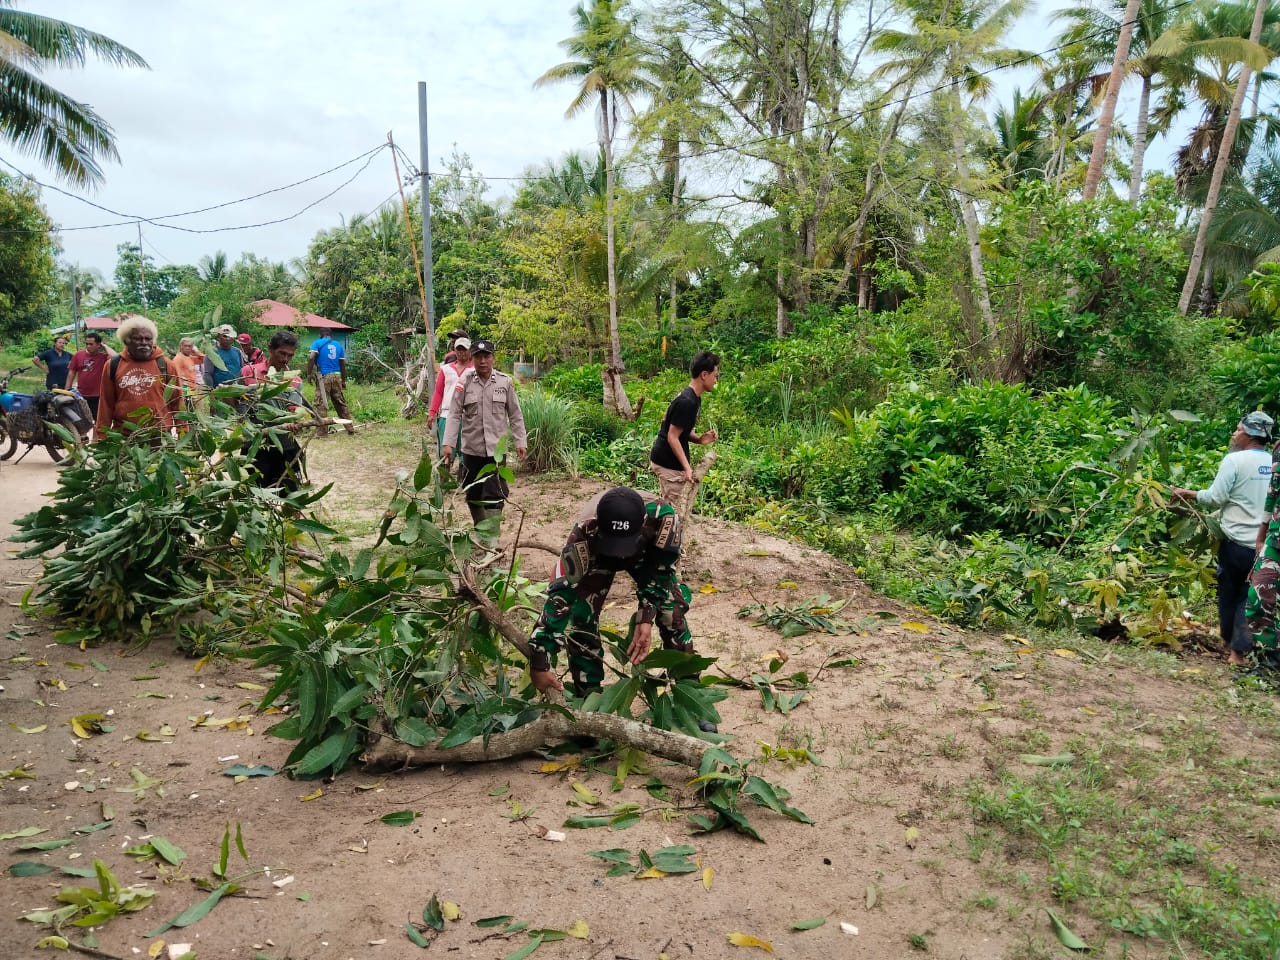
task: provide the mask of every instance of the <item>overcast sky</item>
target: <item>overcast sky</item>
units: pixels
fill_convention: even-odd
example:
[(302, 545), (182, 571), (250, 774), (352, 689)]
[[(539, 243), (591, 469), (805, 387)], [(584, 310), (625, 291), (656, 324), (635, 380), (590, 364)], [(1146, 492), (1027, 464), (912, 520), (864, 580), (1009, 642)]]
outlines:
[[(595, 144), (591, 116), (565, 120), (570, 87), (531, 90), (534, 79), (564, 56), (557, 43), (572, 32), (571, 0), (360, 1), (308, 0), (48, 0), (19, 6), (102, 32), (144, 56), (151, 71), (114, 69), (91, 62), (86, 69), (48, 75), (62, 91), (92, 104), (115, 128), (122, 163), (106, 166), (106, 183), (88, 197), (113, 210), (152, 218), (233, 200), (310, 176), (383, 144), (389, 130), (416, 165), (419, 157), (417, 81), (428, 82), (432, 168), (457, 144), (486, 176), (515, 177), (528, 166)], [(315, 232), (337, 224), (340, 216), (371, 210), (396, 191), (390, 153), (383, 150), (353, 183), (300, 217), (277, 226), (201, 235), (143, 224), (144, 247), (159, 262), (191, 263), (221, 248), (234, 260), (244, 250), (281, 261), (301, 256)], [(357, 163), (304, 186), (222, 210), (170, 222), (204, 229), (286, 218), (337, 187), (361, 167)], [(116, 244), (137, 241), (136, 226), (63, 233), (64, 258), (112, 274)], [(54, 219), (66, 228), (120, 219), (46, 189), (43, 197)], [(3, 146), (0, 155), (38, 178), (64, 187), (33, 159)], [(495, 181), (495, 194), (509, 188)]]
[[(573, 31), (573, 0), (221, 0), (20, 0), (19, 6), (102, 32), (136, 51), (151, 64), (151, 71), (114, 69), (90, 61), (86, 69), (48, 74), (55, 87), (94, 106), (115, 128), (122, 162), (106, 166), (106, 183), (88, 198), (117, 212), (152, 218), (231, 201), (314, 175), (383, 144), (389, 129), (415, 164), (419, 161), (416, 82), (428, 82), (431, 168), (437, 171), (454, 143), (486, 177), (506, 178), (573, 150), (594, 150), (595, 128), (590, 113), (567, 121), (563, 113), (574, 92), (569, 85), (532, 90), (533, 80), (565, 56), (558, 43)], [(160, 263), (190, 263), (221, 249), (234, 261), (245, 250), (283, 262), (303, 255), (312, 236), (356, 212), (367, 212), (395, 194), (396, 183), (389, 153), (382, 150), (349, 186), (294, 219), (274, 226), (198, 235), (143, 223), (144, 249)], [(202, 230), (288, 218), (332, 191), (360, 169), (360, 162), (299, 187), (220, 210), (168, 222)], [(64, 260), (99, 269), (110, 280), (119, 243), (138, 241), (136, 226), (63, 231)], [(122, 219), (46, 189), (43, 198), (54, 219), (65, 228), (108, 223)], [(1034, 49), (1050, 35), (1043, 15), (1019, 26), (1010, 44)], [(0, 143), (0, 156), (40, 179), (66, 188), (36, 161)], [(509, 181), (491, 181), (491, 197), (511, 193)], [(998, 99), (1007, 99), (1012, 79), (1004, 74)], [(1148, 162), (1160, 163), (1158, 144)]]

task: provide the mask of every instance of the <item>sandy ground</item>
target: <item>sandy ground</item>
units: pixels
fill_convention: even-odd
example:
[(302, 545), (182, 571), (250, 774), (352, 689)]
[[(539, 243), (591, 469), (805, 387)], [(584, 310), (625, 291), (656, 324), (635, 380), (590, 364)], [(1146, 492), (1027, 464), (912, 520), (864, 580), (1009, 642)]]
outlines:
[[(104, 957), (146, 956), (157, 940), (144, 934), (205, 896), (190, 880), (210, 875), (226, 825), (240, 824), (249, 861), (232, 852), (230, 874), (269, 867), (200, 921), (161, 939), (192, 944), (200, 958), (398, 958), (418, 955), (403, 931), (435, 894), (461, 906), (462, 920), (448, 924), (430, 952), (498, 960), (527, 943), (529, 935), (473, 926), (476, 919), (507, 914), (536, 928), (564, 929), (584, 920), (589, 938), (544, 943), (537, 957), (605, 960), (745, 956), (760, 950), (729, 945), (736, 931), (768, 941), (779, 958), (912, 957), (911, 934), (926, 936), (929, 956), (952, 960), (1035, 956), (1030, 946), (1052, 941), (1042, 911), (1001, 889), (998, 909), (976, 909), (985, 884), (967, 853), (966, 784), (993, 779), (992, 746), (1036, 729), (1052, 731), (1051, 753), (1069, 739), (1136, 716), (1167, 715), (1192, 694), (1187, 685), (1039, 653), (1014, 657), (1012, 639), (963, 633), (869, 593), (846, 568), (820, 553), (737, 526), (698, 519), (683, 568), (696, 597), (690, 617), (699, 651), (719, 657), (718, 670), (743, 678), (762, 669), (774, 650), (790, 656), (784, 672), (816, 672), (833, 655), (857, 657), (858, 666), (823, 671), (809, 700), (787, 715), (765, 712), (755, 691), (734, 690), (721, 709), (737, 755), (758, 754), (758, 743), (811, 749), (823, 766), (771, 764), (764, 774), (793, 792), (792, 802), (816, 821), (806, 827), (759, 809), (752, 817), (768, 844), (727, 833), (695, 835), (682, 815), (666, 820), (637, 775), (612, 794), (610, 761), (569, 774), (542, 774), (543, 757), (370, 778), (356, 768), (323, 785), (274, 776), (236, 782), (223, 771), (234, 764), (281, 766), (291, 744), (260, 735), (273, 718), (253, 716), (252, 685), (267, 679), (244, 664), (214, 662), (202, 668), (158, 643), (139, 651), (113, 645), (84, 651), (54, 643), (51, 624), (28, 617), (18, 602), (39, 573), (39, 563), (0, 554), (0, 769), (26, 764), (37, 779), (0, 781), (0, 835), (36, 826), (39, 840), (72, 838), (71, 844), (49, 851), (18, 852), (23, 839), (0, 841), (4, 865), (27, 859), (62, 868), (104, 859), (124, 883), (144, 883), (158, 892), (149, 908), (114, 920), (96, 933)], [(335, 504), (365, 504), (371, 516), (399, 466), (362, 456), (359, 441), (339, 436), (312, 446), (312, 477), (336, 480)], [(748, 602), (795, 602), (821, 593), (850, 601), (842, 615), (858, 628), (843, 636), (812, 634), (788, 641), (735, 615)], [(0, 957), (48, 956), (33, 948), (41, 932), (19, 916), (50, 905), (65, 877), (55, 873), (0, 882)], [(595, 484), (521, 478), (512, 499), (525, 513), (523, 536), (557, 543)], [(613, 847), (653, 850), (674, 843), (691, 843), (711, 882), (698, 873), (651, 879), (611, 878), (589, 851)], [(559, 844), (539, 837), (575, 813), (572, 778), (614, 802), (635, 801), (647, 811), (641, 823), (626, 831), (570, 830)], [(56, 483), (56, 468), (38, 450), (20, 465), (0, 464), (0, 537)], [(123, 852), (152, 834), (174, 842), (188, 855), (181, 868), (164, 871)], [(106, 714), (112, 731), (85, 741), (71, 733), (70, 718), (89, 711)], [(207, 710), (217, 719), (251, 716), (243, 729), (192, 725)], [(650, 770), (681, 790), (689, 771), (654, 762)], [(405, 808), (422, 814), (409, 828), (384, 825), (379, 817)], [(1107, 933), (1065, 911), (1078, 932), (1094, 941)], [(1168, 951), (1131, 941), (1131, 957), (1164, 957)], [(132, 769), (162, 783), (133, 791)], [(821, 928), (794, 933), (793, 922), (827, 917)], [(621, 621), (630, 613), (621, 592), (609, 615)], [(549, 566), (550, 555), (533, 551), (525, 569)], [(1019, 668), (992, 674), (989, 664), (1013, 659)], [(1113, 939), (1098, 955), (1120, 956)], [(109, 819), (108, 828), (73, 833)]]

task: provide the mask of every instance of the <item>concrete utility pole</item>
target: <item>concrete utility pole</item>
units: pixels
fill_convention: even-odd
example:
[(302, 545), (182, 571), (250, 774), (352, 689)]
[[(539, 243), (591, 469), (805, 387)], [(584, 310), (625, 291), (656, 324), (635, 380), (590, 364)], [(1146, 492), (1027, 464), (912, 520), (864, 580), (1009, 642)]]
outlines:
[(71, 299), (74, 343), (78, 350), (81, 345), (81, 337), (82, 333), (80, 311), (81, 292), (78, 280), (78, 271), (74, 263), (71, 267), (70, 279), (71, 283)]
[(427, 335), (433, 347), (435, 343), (435, 324), (433, 292), (432, 245), (431, 230), (429, 160), (427, 120), (427, 90), (425, 82), (419, 81), (418, 86), (418, 95), (420, 138), (420, 159), (421, 195), (423, 230), (423, 269), (427, 319)]
[(143, 313), (146, 314), (149, 310), (145, 279), (145, 258), (143, 252), (141, 221), (137, 221), (140, 280), (140, 290)]

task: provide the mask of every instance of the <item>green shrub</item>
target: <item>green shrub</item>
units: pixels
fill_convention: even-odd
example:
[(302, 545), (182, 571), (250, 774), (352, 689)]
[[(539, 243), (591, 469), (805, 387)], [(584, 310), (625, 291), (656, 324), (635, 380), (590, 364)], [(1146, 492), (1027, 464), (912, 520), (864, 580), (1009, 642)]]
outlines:
[[(393, 383), (383, 382), (366, 383), (348, 379), (346, 395), (353, 417), (357, 422), (366, 422), (391, 423), (400, 419), (401, 399)], [(308, 397), (313, 392), (308, 389)]]
[(574, 418), (574, 437), (579, 445), (594, 444), (608, 444), (617, 439), (628, 429), (628, 423), (605, 409), (597, 399), (596, 401), (576, 401), (572, 403)]
[(528, 435), (528, 455), (527, 464), (533, 471), (544, 471), (550, 469), (561, 469), (577, 474), (577, 458), (574, 437), (576, 414), (574, 407), (568, 400), (552, 395), (537, 387), (523, 389), (520, 393), (520, 403)]
[(588, 403), (593, 400), (598, 404), (603, 404), (603, 389), (602, 380), (603, 364), (585, 364), (580, 366), (557, 366), (543, 376), (539, 384), (549, 392), (567, 400)]

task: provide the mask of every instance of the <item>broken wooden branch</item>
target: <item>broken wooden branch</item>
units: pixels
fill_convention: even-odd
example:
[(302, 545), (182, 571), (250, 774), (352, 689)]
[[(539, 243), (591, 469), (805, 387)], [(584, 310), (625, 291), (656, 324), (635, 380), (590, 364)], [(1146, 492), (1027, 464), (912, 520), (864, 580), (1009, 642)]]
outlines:
[(487, 743), (480, 737), (458, 746), (442, 749), (432, 746), (414, 747), (385, 736), (370, 745), (361, 757), (366, 769), (372, 771), (447, 763), (480, 762), (505, 759), (529, 753), (572, 736), (582, 736), (611, 740), (623, 746), (635, 748), (656, 757), (699, 769), (704, 753), (712, 745), (700, 739), (611, 714), (599, 713), (564, 707), (568, 715), (557, 710), (549, 710), (533, 722), (506, 732), (491, 734)]
[[(442, 763), (477, 762), (505, 759), (534, 751), (574, 735), (611, 740), (623, 746), (636, 748), (651, 755), (698, 769), (710, 744), (698, 738), (654, 727), (644, 723), (615, 715), (585, 711), (565, 706), (558, 691), (551, 701), (561, 709), (549, 710), (533, 722), (509, 731), (491, 735), (486, 743), (481, 737), (446, 750), (431, 746), (414, 747), (384, 735), (370, 744), (361, 757), (365, 767), (371, 771), (423, 766)], [(486, 595), (476, 580), (476, 570), (465, 565), (460, 572), (458, 589), (512, 646), (528, 659), (530, 648), (524, 632)]]
[(707, 452), (692, 471), (693, 481), (685, 485), (680, 494), (679, 502), (675, 505), (679, 521), (679, 528), (682, 533), (682, 539), (687, 537), (688, 523), (701, 483), (717, 459), (717, 453), (713, 450)]

